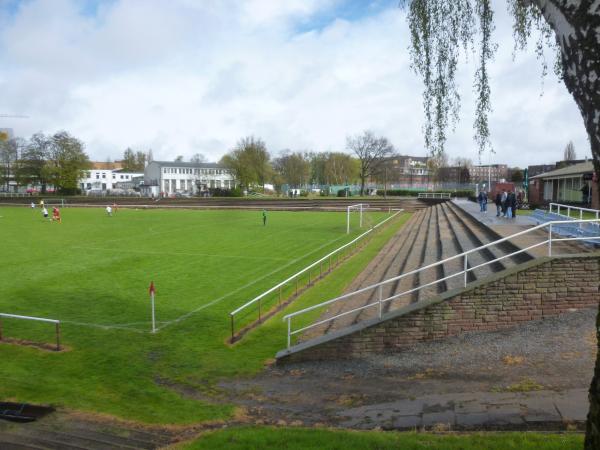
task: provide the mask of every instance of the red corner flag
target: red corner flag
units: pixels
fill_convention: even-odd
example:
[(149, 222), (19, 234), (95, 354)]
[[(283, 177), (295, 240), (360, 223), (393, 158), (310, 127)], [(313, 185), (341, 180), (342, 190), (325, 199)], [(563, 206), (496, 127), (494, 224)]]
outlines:
[(155, 287), (153, 281), (151, 281), (151, 283), (149, 287), (149, 294), (151, 295), (155, 294)]

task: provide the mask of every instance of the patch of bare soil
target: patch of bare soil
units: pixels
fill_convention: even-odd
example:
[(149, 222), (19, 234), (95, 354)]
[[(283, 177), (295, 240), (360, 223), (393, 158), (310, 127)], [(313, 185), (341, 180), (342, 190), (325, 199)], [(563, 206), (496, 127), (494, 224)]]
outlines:
[(438, 341), (418, 344), (394, 354), (375, 355), (361, 359), (290, 364), (283, 367), (270, 367), (254, 378), (222, 381), (219, 386), (228, 393), (228, 400), (246, 408), (250, 417), (268, 423), (300, 421), (308, 425), (319, 423), (335, 425), (340, 411), (352, 407), (416, 398), (425, 395), (482, 392), (525, 392), (543, 389), (559, 391), (588, 387), (592, 377), (596, 351), (595, 326), (596, 310), (581, 310), (546, 320), (524, 324), (515, 329), (486, 333), (473, 333)]
[(67, 346), (61, 344), (59, 349), (57, 350), (56, 343), (52, 343), (38, 342), (21, 339), (12, 338), (8, 337), (3, 337), (5, 338), (0, 339), (0, 344), (5, 344), (23, 346), (32, 347), (41, 350), (45, 351), (58, 352), (66, 352), (71, 351), (71, 348)]

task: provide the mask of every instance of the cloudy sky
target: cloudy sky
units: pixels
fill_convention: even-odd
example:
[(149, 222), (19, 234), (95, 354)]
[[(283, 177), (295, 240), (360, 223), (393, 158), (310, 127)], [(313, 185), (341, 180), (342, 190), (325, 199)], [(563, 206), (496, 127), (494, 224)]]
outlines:
[[(410, 70), (407, 48), (409, 44), (406, 19), (396, 0), (245, 0), (0, 0), (0, 114), (27, 114), (29, 119), (0, 118), (0, 127), (12, 127), (17, 135), (26, 137), (37, 131), (49, 133), (64, 129), (84, 141), (88, 153), (93, 160), (118, 159), (127, 146), (140, 150), (152, 149), (156, 160), (201, 153), (216, 161), (244, 135), (260, 136), (273, 154), (283, 149), (324, 151), (345, 149), (345, 137), (368, 129), (388, 137), (400, 154), (425, 155), (422, 133), (421, 81)], [(503, 0), (494, 1), (497, 13), (496, 39), (500, 45), (492, 70), (493, 108), (491, 119), (492, 141), (497, 154), (482, 156), (482, 160), (521, 166), (557, 161), (569, 139), (574, 142), (578, 158), (590, 153), (580, 114), (565, 88), (552, 73), (542, 82), (540, 64), (531, 50), (512, 57), (513, 42)], [(463, 97), (462, 120), (447, 144), (450, 157), (467, 156), (478, 162), (479, 156), (472, 139), (472, 65), (465, 61), (459, 77)]]

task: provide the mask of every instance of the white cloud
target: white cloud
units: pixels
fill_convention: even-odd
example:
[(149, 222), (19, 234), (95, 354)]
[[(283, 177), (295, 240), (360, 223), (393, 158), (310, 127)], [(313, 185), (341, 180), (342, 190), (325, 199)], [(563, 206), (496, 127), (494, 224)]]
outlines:
[[(262, 0), (215, 2), (118, 0), (101, 4), (95, 16), (82, 15), (75, 0), (35, 0), (24, 3), (14, 18), (0, 17), (5, 26), (0, 34), (0, 88), (3, 93), (3, 112), (26, 112), (32, 119), (6, 122), (24, 136), (40, 130), (51, 132), (64, 128), (87, 143), (87, 150), (94, 159), (118, 158), (125, 147), (152, 148), (157, 159), (200, 152), (216, 160), (242, 137), (251, 134), (262, 137), (273, 152), (284, 148), (324, 150), (343, 149), (346, 136), (368, 129), (387, 135), (401, 153), (423, 154), (421, 84), (409, 68), (407, 27), (402, 12), (392, 7), (355, 20), (339, 18), (313, 29), (310, 22), (345, 6), (338, 1), (295, 1), (277, 2)], [(534, 57), (521, 55), (513, 62), (511, 56), (512, 42), (505, 17), (500, 13), (498, 26), (501, 48), (492, 70), (494, 111), (490, 119), (497, 161), (520, 165), (558, 160), (567, 141), (572, 138), (580, 156), (589, 151), (579, 113), (565, 88), (549, 76), (542, 98), (539, 66)], [(471, 65), (464, 66), (459, 77), (463, 88), (463, 120), (447, 144), (450, 155), (478, 157), (472, 139)]]

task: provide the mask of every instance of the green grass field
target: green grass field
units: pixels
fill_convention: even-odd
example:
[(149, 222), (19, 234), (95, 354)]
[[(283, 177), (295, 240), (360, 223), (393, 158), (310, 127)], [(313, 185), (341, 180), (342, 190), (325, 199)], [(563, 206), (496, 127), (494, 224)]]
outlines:
[(321, 449), (334, 450), (423, 450), (427, 449), (446, 450), (572, 450), (583, 448), (583, 435), (577, 434), (499, 433), (447, 434), (442, 435), (408, 432), (401, 433), (395, 432), (351, 431), (296, 428), (248, 427), (230, 429), (208, 433), (194, 442), (176, 447), (188, 450), (220, 449), (243, 450), (277, 449), (296, 450), (317, 450)]
[[(228, 312), (360, 233), (345, 235), (345, 214), (324, 212), (268, 212), (268, 224), (264, 228), (259, 211), (120, 210), (108, 218), (102, 208), (62, 210), (63, 224), (44, 222), (38, 209), (0, 207), (0, 225), (4, 266), (0, 274), (0, 312), (53, 318), (62, 320), (62, 338), (69, 351), (57, 353), (11, 344), (0, 345), (0, 399), (44, 403), (109, 414), (149, 423), (183, 423), (230, 418), (234, 407), (219, 401), (213, 383), (221, 378), (255, 373), (285, 345), (285, 327), (279, 314), (234, 346), (225, 344), (230, 332)], [(373, 237), (363, 251), (346, 262), (305, 294), (291, 307), (290, 311), (336, 296), (368, 262), (408, 216), (404, 217)], [(53, 328), (47, 324), (4, 319), (4, 336), (35, 341), (53, 342)], [(150, 334), (150, 305), (147, 288), (152, 279), (156, 286), (156, 313), (160, 332)], [(180, 395), (174, 386), (188, 386), (215, 396), (215, 400), (203, 401)], [(372, 213), (367, 221), (381, 220), (386, 214)], [(254, 320), (255, 312), (240, 320)]]

